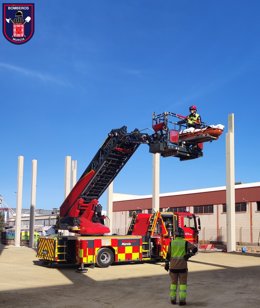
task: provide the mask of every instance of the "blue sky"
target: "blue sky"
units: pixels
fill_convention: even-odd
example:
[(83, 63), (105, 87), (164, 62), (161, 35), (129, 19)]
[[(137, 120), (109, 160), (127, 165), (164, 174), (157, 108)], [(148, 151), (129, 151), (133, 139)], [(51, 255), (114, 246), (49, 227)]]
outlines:
[[(259, 83), (260, 79), (260, 22), (259, 18), (260, 2), (256, 0), (198, 0), (104, 0), (54, 1), (35, 1), (35, 33), (30, 41), (20, 46), (12, 44), (0, 35), (1, 118), (0, 123), (1, 140), (0, 181), (0, 193), (10, 207), (16, 207), (17, 173), (17, 157), (22, 154), (25, 158), (23, 200), (23, 208), (30, 208), (31, 174), (31, 160), (38, 159), (37, 208), (49, 209), (60, 206), (64, 197), (64, 173), (65, 155), (71, 155), (78, 163), (78, 178), (82, 173), (111, 130), (126, 125), (129, 130), (151, 128), (152, 114), (170, 111), (186, 115), (189, 105), (196, 104), (203, 120), (210, 124), (223, 124), (227, 128), (228, 114), (235, 113), (236, 180), (245, 183), (259, 181), (260, 145), (258, 141), (260, 131), (258, 110), (260, 97)], [(203, 158), (182, 162), (175, 158), (161, 158), (161, 193), (168, 192), (225, 185), (225, 133), (218, 141), (205, 144)], [(136, 194), (150, 194), (152, 190), (152, 157), (146, 145), (142, 145), (114, 181), (114, 192)], [(106, 194), (100, 200), (106, 208)]]

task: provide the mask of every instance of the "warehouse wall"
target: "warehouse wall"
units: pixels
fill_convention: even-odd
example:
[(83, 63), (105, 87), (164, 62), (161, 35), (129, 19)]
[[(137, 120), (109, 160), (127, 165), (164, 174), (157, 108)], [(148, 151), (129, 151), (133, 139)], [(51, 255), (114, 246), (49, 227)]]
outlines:
[[(214, 214), (202, 214), (198, 215), (201, 221), (200, 242), (226, 242), (227, 238), (226, 237), (227, 230), (226, 223), (226, 213), (222, 212), (222, 205), (214, 205)], [(256, 212), (256, 202), (252, 202), (252, 213), (253, 211), (252, 219), (252, 223), (250, 226), (250, 215), (249, 204), (247, 204), (247, 211), (240, 213), (236, 213), (235, 217), (236, 223), (236, 242), (241, 243), (251, 243), (258, 244), (260, 240), (260, 212)], [(113, 212), (113, 223), (114, 221), (113, 233), (122, 235), (126, 234), (131, 220), (129, 216), (129, 211), (122, 211), (118, 212)], [(147, 213), (147, 210), (142, 211)]]

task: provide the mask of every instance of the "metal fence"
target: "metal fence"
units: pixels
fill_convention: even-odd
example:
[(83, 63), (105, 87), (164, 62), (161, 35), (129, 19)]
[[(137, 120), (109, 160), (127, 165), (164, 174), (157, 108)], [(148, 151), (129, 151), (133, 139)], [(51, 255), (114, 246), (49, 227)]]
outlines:
[[(236, 242), (239, 244), (243, 244), (260, 245), (260, 228), (251, 228), (251, 229), (247, 227), (240, 227), (236, 228)], [(204, 243), (209, 242), (226, 243), (227, 241), (227, 229), (222, 227), (218, 229), (214, 228), (211, 228), (203, 227), (199, 234), (199, 239), (201, 243), (206, 242)]]

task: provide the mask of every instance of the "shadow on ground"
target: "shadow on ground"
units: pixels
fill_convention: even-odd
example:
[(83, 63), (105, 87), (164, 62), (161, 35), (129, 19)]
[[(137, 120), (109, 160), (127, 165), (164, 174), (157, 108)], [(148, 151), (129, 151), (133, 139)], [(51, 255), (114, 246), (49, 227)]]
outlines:
[[(162, 269), (162, 275), (153, 275), (153, 270), (158, 270), (159, 264), (152, 264), (149, 266), (150, 272), (148, 277), (126, 278), (122, 278), (118, 279), (113, 276), (113, 272), (125, 271), (126, 265), (117, 265), (112, 267), (106, 281), (100, 281), (90, 278), (90, 273), (96, 273), (105, 269), (89, 269), (89, 273), (81, 274), (77, 273), (75, 267), (64, 266), (59, 268), (49, 268), (48, 271), (57, 271), (63, 275), (69, 283), (47, 287), (38, 288), (16, 289), (0, 292), (0, 307), (10, 308), (29, 307), (46, 308), (46, 307), (69, 308), (82, 307), (95, 308), (110, 307), (121, 308), (172, 307), (168, 299), (170, 281), (168, 274)], [(222, 269), (216, 269), (216, 263), (197, 261), (192, 261), (193, 264), (198, 266), (205, 265), (212, 266), (213, 270), (197, 271), (189, 272), (188, 293), (188, 307), (230, 307), (243, 308), (249, 306), (250, 308), (259, 307), (260, 298), (259, 291), (259, 286), (260, 266), (254, 266), (239, 268), (234, 268), (218, 264)], [(40, 265), (38, 261), (33, 260), (28, 267), (28, 271), (33, 271), (35, 267)], [(133, 269), (137, 270), (144, 266), (143, 264), (135, 264)], [(23, 272), (24, 278), (26, 280), (26, 272)], [(40, 279), (36, 275), (35, 280)]]

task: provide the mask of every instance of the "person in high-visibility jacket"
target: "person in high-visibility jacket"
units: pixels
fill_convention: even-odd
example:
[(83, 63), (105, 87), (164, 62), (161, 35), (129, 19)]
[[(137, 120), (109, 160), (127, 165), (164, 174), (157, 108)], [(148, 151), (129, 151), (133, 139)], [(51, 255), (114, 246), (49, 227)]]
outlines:
[(193, 105), (189, 107), (190, 114), (183, 120), (177, 122), (177, 124), (186, 124), (188, 128), (189, 127), (200, 128), (202, 123), (201, 118), (201, 117), (197, 112), (197, 107), (194, 105)]
[(176, 304), (177, 294), (177, 290), (178, 288), (179, 301), (179, 305), (186, 305), (186, 298), (188, 270), (187, 261), (190, 257), (196, 254), (198, 250), (197, 247), (184, 239), (185, 235), (182, 228), (178, 228), (176, 234), (176, 238), (172, 240), (169, 246), (167, 257), (165, 264), (165, 270), (169, 272), (171, 280), (170, 289), (170, 299), (172, 304)]

